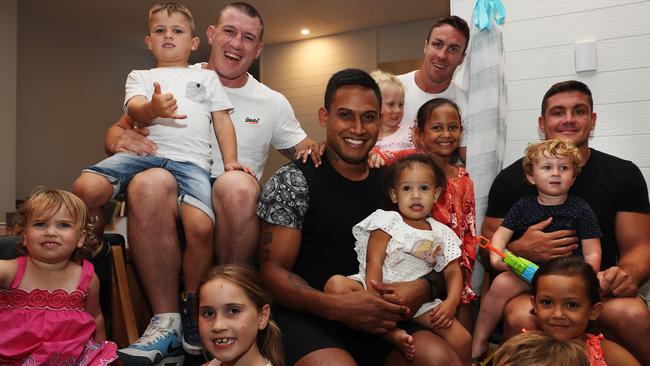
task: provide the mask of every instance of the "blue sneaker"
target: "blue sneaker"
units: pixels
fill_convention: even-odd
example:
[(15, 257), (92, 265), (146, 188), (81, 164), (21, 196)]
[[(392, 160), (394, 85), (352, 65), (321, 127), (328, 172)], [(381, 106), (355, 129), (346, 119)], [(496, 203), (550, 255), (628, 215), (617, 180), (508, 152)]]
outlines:
[(173, 319), (170, 318), (162, 319), (156, 314), (151, 320), (143, 335), (134, 343), (127, 348), (118, 350), (118, 356), (121, 363), (125, 366), (151, 366), (155, 365), (166, 366), (181, 366), (184, 361), (184, 355), (182, 345), (182, 338), (180, 332), (173, 327)]
[(196, 293), (190, 292), (181, 294), (179, 306), (181, 315), (182, 333), (182, 344), (186, 353), (193, 355), (201, 355), (203, 350), (198, 330), (196, 311), (197, 311), (197, 297)]

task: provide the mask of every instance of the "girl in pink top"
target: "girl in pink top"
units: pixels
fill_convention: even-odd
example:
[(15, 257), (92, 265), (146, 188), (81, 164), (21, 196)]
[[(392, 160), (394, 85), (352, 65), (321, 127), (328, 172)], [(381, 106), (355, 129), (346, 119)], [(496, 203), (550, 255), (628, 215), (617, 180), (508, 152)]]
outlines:
[(407, 149), (414, 149), (414, 145), (411, 137), (411, 126), (413, 121), (403, 122), (409, 124), (409, 128), (400, 128), (400, 123), (403, 117), (404, 111), (404, 104), (405, 94), (403, 84), (393, 74), (379, 70), (375, 70), (370, 74), (380, 87), (382, 99), (381, 114), (381, 124), (378, 139), (374, 149), (383, 152), (399, 151)]
[(99, 281), (90, 262), (82, 259), (85, 254), (89, 254), (97, 245), (88, 226), (87, 208), (81, 200), (69, 192), (57, 190), (42, 190), (32, 195), (19, 210), (16, 232), (22, 239), (18, 249), (28, 254), (13, 260), (0, 260), (0, 364), (19, 365), (106, 365), (117, 358), (115, 344), (106, 340), (104, 322), (99, 303)]
[(592, 267), (579, 257), (564, 257), (551, 260), (542, 264), (536, 273), (531, 285), (532, 291), (531, 301), (535, 317), (536, 327), (545, 333), (561, 341), (573, 339), (585, 341), (591, 366), (631, 366), (640, 365), (630, 353), (619, 345), (613, 342), (603, 338), (602, 334), (594, 335), (586, 332), (590, 321), (597, 320), (603, 307), (600, 301), (600, 285), (596, 274)]

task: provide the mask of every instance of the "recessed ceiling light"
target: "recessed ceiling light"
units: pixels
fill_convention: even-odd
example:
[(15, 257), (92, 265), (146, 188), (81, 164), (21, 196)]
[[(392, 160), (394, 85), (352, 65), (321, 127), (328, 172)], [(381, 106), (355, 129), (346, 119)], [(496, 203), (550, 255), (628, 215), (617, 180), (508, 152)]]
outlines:
[(302, 29), (301, 29), (300, 33), (301, 35), (305, 35), (305, 36), (310, 34), (310, 30), (308, 28), (304, 28)]

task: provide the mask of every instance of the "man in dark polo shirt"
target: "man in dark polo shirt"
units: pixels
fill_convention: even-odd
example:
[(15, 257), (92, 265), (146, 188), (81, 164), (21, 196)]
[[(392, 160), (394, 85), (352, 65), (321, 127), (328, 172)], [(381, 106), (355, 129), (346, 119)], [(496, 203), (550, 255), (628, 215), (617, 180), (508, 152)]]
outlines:
[[(603, 153), (588, 146), (590, 134), (595, 127), (596, 119), (591, 92), (586, 85), (578, 81), (565, 81), (553, 85), (545, 94), (542, 104), (542, 113), (538, 121), (540, 129), (547, 139), (567, 138), (576, 144), (585, 163), (569, 193), (585, 199), (596, 214), (601, 231), (602, 261), (601, 270), (598, 274), (603, 296), (603, 311), (598, 322), (605, 332), (605, 336), (617, 341), (631, 352), (643, 365), (650, 365), (650, 350), (647, 346), (650, 335), (650, 316), (646, 303), (636, 296), (639, 288), (650, 277), (650, 207), (646, 183), (639, 169), (634, 163)], [(521, 159), (501, 171), (493, 183), (489, 195), (488, 207), (482, 230), (484, 236), (490, 237), (498, 227), (509, 208), (521, 197), (537, 193), (535, 188), (525, 183)], [(560, 230), (547, 233), (543, 231), (553, 221), (549, 218), (529, 228), (521, 238), (508, 244), (508, 248), (519, 255), (537, 262), (542, 262), (555, 257), (567, 256), (577, 247), (575, 233), (569, 230)], [(505, 336), (509, 337), (519, 332), (522, 328), (534, 329), (534, 318), (530, 313), (531, 305), (527, 295), (521, 295), (509, 302), (505, 309)]]
[[(378, 86), (368, 74), (360, 70), (348, 69), (335, 73), (327, 84), (324, 107), (319, 110), (319, 123), (327, 129), (326, 152), (317, 170), (311, 162), (289, 164), (277, 171), (263, 188), (257, 213), (263, 223), (260, 247), (260, 271), (277, 304), (274, 316), (282, 329), (288, 365), (406, 365), (410, 363), (386, 341), (376, 335), (395, 328), (399, 320), (430, 297), (429, 283), (424, 279), (398, 284), (380, 284), (379, 289), (384, 295), (379, 297), (363, 291), (342, 295), (322, 292), (325, 281), (334, 274), (350, 274), (358, 271), (352, 227), (381, 206), (384, 190), (379, 170), (368, 169), (367, 157), (378, 136), (381, 96)], [(448, 343), (424, 328), (409, 328), (407, 322), (406, 329), (414, 336), (416, 350), (415, 363), (423, 365), (461, 365)]]

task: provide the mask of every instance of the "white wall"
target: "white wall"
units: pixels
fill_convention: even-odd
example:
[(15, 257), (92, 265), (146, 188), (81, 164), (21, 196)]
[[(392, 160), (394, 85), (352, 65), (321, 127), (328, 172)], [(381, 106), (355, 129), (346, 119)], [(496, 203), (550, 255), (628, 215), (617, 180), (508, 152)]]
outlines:
[(0, 54), (0, 98), (0, 110), (2, 114), (0, 121), (0, 221), (4, 221), (4, 213), (14, 211), (16, 195), (16, 184), (15, 180), (16, 170), (16, 93), (17, 81), (16, 77), (17, 65), (17, 1), (13, 0), (3, 1), (3, 9), (0, 13), (0, 32), (3, 36), (3, 50)]
[[(509, 164), (523, 155), (523, 151), (527, 143), (539, 138), (536, 126), (543, 94), (553, 83), (564, 80), (575, 79), (585, 82), (591, 89), (594, 97), (594, 110), (598, 115), (595, 133), (589, 146), (635, 162), (644, 173), (646, 181), (650, 181), (650, 86), (650, 24), (647, 19), (650, 9), (650, 1), (618, 0), (575, 0), (569, 1), (503, 0), (507, 12), (506, 23), (503, 29), (504, 48), (506, 53), (506, 79), (508, 91), (508, 132), (505, 163)], [(574, 43), (585, 40), (596, 40), (598, 52), (598, 71), (576, 73), (574, 66)], [(451, 12), (470, 20), (475, 0), (451, 0)]]
[(24, 199), (36, 185), (67, 189), (84, 168), (104, 158), (103, 139), (106, 129), (121, 115), (126, 77), (130, 69), (151, 67), (153, 60), (143, 43), (142, 49), (134, 49), (106, 38), (101, 29), (78, 29), (64, 24), (51, 21), (38, 14), (31, 13), (28, 6), (22, 6), (18, 3), (18, 76), (17, 103), (18, 119), (16, 141), (17, 174), (12, 174), (16, 181), (15, 191), (18, 199)]
[[(294, 109), (297, 118), (308, 135), (318, 141), (324, 141), (324, 129), (318, 123), (317, 113), (323, 102), (326, 84), (332, 74), (346, 68), (359, 68), (369, 72), (375, 69), (378, 63), (420, 58), (423, 54), (424, 43), (432, 21), (427, 20), (365, 30), (269, 46), (265, 47), (261, 65), (261, 78), (265, 84), (286, 96)], [(272, 149), (265, 170), (266, 178), (280, 166), (286, 163), (286, 159)]]

